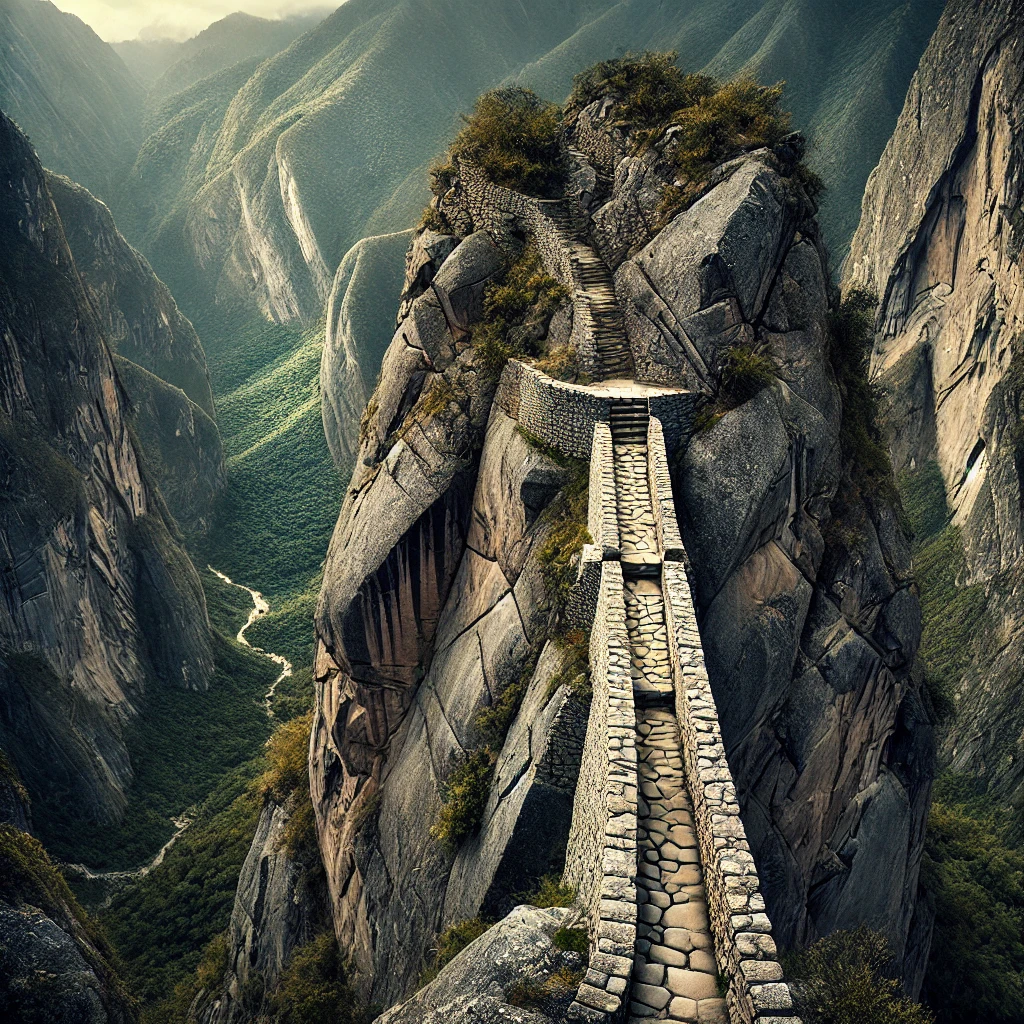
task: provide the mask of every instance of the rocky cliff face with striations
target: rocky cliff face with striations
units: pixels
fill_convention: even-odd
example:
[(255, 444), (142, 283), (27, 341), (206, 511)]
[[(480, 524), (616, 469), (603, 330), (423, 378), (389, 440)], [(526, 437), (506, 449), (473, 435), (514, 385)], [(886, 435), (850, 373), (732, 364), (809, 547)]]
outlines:
[(169, 290), (155, 275), (144, 257), (129, 245), (118, 230), (107, 207), (82, 187), (61, 176), (47, 173), (47, 185), (57, 207), (79, 275), (117, 361), (146, 459), (177, 522), (194, 537), (208, 531), (213, 503), (225, 481), (223, 457), (204, 351), (194, 328), (178, 308)]
[(912, 83), (898, 126), (868, 184), (861, 220), (845, 270), (844, 287), (868, 289), (879, 299), (872, 373), (885, 390), (894, 461), (909, 487), (919, 489), (939, 479), (923, 534), (952, 525), (958, 559), (950, 568), (961, 587), (974, 587), (986, 609), (977, 633), (953, 642), (965, 655), (951, 670), (958, 710), (943, 742), (951, 766), (982, 776), (1003, 795), (1019, 794), (1023, 783), (1019, 694), (1024, 657), (1024, 605), (1020, 564), (1024, 541), (1024, 482), (1021, 433), (1024, 303), (1021, 263), (1024, 191), (1019, 123), (1024, 107), (1024, 29), (1018, 4), (1006, 0), (981, 5), (955, 0), (949, 3)]
[[(785, 947), (864, 922), (886, 933), (914, 984), (929, 941), (927, 920), (915, 920), (918, 869), (931, 780), (931, 726), (911, 673), (920, 631), (907, 539), (889, 502), (853, 487), (842, 457), (844, 391), (830, 362), (828, 275), (813, 207), (795, 176), (799, 140), (743, 157), (720, 169), (705, 196), (658, 228), (677, 138), (671, 130), (638, 154), (601, 100), (578, 112), (568, 132), (576, 193), (586, 226), (572, 245), (590, 244), (610, 268), (636, 375), (703, 395), (708, 414), (676, 444), (673, 484), (692, 575), (706, 660), (745, 823), (778, 941)], [(499, 275), (525, 206), (458, 174), (435, 206), (457, 233), (421, 235), (410, 252), (402, 317), (365, 415), (357, 464), (332, 541), (317, 617), (317, 704), (311, 751), (311, 788), (339, 940), (353, 956), (369, 995), (387, 1006), (408, 991), (438, 929), (478, 913), (506, 913), (512, 896), (561, 865), (585, 716), (562, 674), (563, 652), (549, 641), (554, 604), (544, 585), (541, 558), (571, 471), (552, 462), (516, 426), (514, 403), (496, 401), (479, 338), (482, 286)], [(518, 677), (526, 696), (496, 748), (496, 767), (480, 829), (453, 851), (430, 836), (453, 770), (480, 749), (482, 716)], [(530, 336), (550, 352), (582, 344), (583, 296)], [(751, 394), (729, 402), (728, 363), (739, 351), (758, 356), (773, 369)], [(559, 261), (557, 230), (540, 243), (551, 271)]]
[(159, 490), (146, 472), (129, 424), (129, 405), (99, 319), (76, 267), (44, 173), (23, 134), (5, 117), (0, 116), (0, 158), (3, 285), (0, 294), (0, 590), (0, 745), (14, 762), (32, 796), (35, 822), (45, 836), (77, 815), (89, 821), (112, 821), (121, 813), (132, 771), (123, 741), (124, 727), (141, 708), (146, 685), (205, 686), (213, 665), (204, 597), (196, 573), (167, 520)]

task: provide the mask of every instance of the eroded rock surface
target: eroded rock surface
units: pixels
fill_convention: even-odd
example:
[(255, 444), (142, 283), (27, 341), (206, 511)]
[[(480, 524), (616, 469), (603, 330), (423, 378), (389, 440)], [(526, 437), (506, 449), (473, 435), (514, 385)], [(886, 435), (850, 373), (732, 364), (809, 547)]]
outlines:
[(885, 390), (896, 470), (914, 480), (938, 467), (948, 507), (930, 510), (941, 526), (951, 515), (967, 560), (958, 582), (983, 586), (990, 620), (999, 623), (999, 634), (976, 647), (957, 685), (958, 712), (944, 739), (953, 766), (983, 776), (1005, 794), (1018, 793), (1024, 783), (1018, 686), (1024, 653), (1024, 601), (1021, 597), (1020, 559), (1024, 546), (1024, 497), (1020, 437), (1022, 336), (1024, 332), (1024, 288), (1020, 262), (1024, 189), (1020, 171), (1023, 147), (1019, 130), (1024, 80), (1024, 32), (1018, 4), (1007, 0), (981, 5), (958, 0), (949, 3), (915, 76), (895, 132), (868, 184), (861, 220), (845, 270), (844, 288), (874, 291), (880, 301), (872, 366), (874, 377)]
[(8, 119), (0, 116), (0, 227), (4, 279), (0, 294), (0, 666), (0, 746), (11, 757), (32, 796), (35, 820), (45, 837), (64, 815), (109, 822), (120, 816), (132, 770), (122, 738), (123, 725), (141, 708), (146, 683), (204, 688), (213, 666), (205, 602), (197, 574), (164, 515), (162, 499), (144, 465), (129, 423), (129, 405), (93, 306), (82, 284), (42, 170), (23, 135)]

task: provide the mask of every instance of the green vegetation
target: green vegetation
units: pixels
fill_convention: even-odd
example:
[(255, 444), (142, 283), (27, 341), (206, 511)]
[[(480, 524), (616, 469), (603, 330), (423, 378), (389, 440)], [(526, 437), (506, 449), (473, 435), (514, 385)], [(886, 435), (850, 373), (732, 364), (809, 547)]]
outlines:
[[(570, 480), (542, 514), (547, 524), (546, 536), (537, 556), (546, 588), (560, 618), (575, 579), (575, 559), (585, 544), (593, 542), (587, 526), (588, 512), (589, 473), (585, 461), (572, 460)], [(568, 466), (571, 460), (563, 459)]]
[(307, 760), (312, 716), (311, 712), (286, 723), (277, 729), (266, 745), (266, 755), (267, 767), (257, 780), (257, 791), (263, 799), (270, 798), (280, 804), (293, 792), (300, 787), (306, 787), (308, 780)]
[(332, 931), (326, 931), (294, 951), (281, 977), (278, 987), (271, 999), (274, 1024), (367, 1024), (375, 1015), (360, 1004), (348, 982), (344, 962)]
[(494, 923), (480, 918), (474, 918), (452, 924), (438, 936), (436, 950), (431, 965), (422, 972), (420, 978), (421, 986), (433, 980), (444, 966), (450, 962), (464, 949), (488, 930)]
[(482, 371), (496, 382), (509, 358), (544, 355), (541, 345), (553, 315), (568, 296), (567, 290), (543, 270), (539, 255), (533, 245), (527, 245), (520, 256), (497, 281), (493, 281), (484, 288), (484, 319), (473, 331), (473, 342)]
[(700, 411), (695, 421), (695, 430), (699, 432), (710, 428), (728, 412), (750, 400), (776, 380), (777, 368), (768, 355), (747, 345), (733, 345), (726, 352), (723, 360), (719, 384), (713, 401), (709, 401)]
[[(207, 348), (217, 397), (219, 421), (228, 468), (228, 487), (216, 510), (215, 529), (202, 550), (204, 559), (239, 582), (260, 589), (274, 605), (307, 594), (325, 555), (344, 489), (335, 469), (323, 433), (320, 408), (319, 369), (323, 338), (322, 325), (303, 333), (264, 322), (243, 322), (237, 336), (213, 334)], [(293, 614), (289, 638), (301, 645), (300, 629)]]
[(926, 686), (934, 709), (940, 719), (948, 719), (954, 714), (956, 690), (964, 674), (976, 658), (983, 660), (991, 647), (992, 625), (987, 614), (987, 598), (982, 584), (961, 585), (968, 571), (960, 530), (951, 524), (941, 471), (933, 460), (914, 470), (900, 475), (899, 488), (908, 521), (914, 532), (914, 566), (922, 612), (922, 637), (918, 660), (924, 666)]
[(840, 931), (820, 940), (804, 951), (787, 958), (786, 968), (802, 1018), (809, 1024), (930, 1024), (933, 1018), (929, 1011), (903, 996), (897, 981), (887, 976), (892, 964), (892, 958), (884, 936), (862, 927), (854, 931)]
[(853, 291), (831, 313), (829, 327), (829, 356), (842, 398), (843, 412), (840, 436), (844, 465), (849, 467), (849, 474), (840, 490), (846, 504), (856, 497), (900, 506), (888, 445), (878, 425), (880, 421), (877, 396), (868, 376), (868, 365), (874, 338), (873, 321), (878, 299), (867, 292)]
[(228, 926), (238, 875), (256, 827), (260, 805), (251, 785), (261, 766), (251, 761), (226, 774), (199, 809), (194, 823), (178, 840), (159, 867), (113, 898), (110, 907), (101, 913), (101, 920), (127, 965), (131, 989), (148, 1005), (145, 1020), (161, 1021), (161, 1004), (178, 983), (195, 971), (202, 959), (204, 947)]
[(147, 696), (147, 713), (134, 719), (127, 731), (127, 744), (136, 775), (123, 821), (118, 825), (84, 824), (57, 809), (36, 817), (37, 829), (51, 851), (64, 860), (83, 860), (95, 869), (130, 869), (148, 860), (173, 832), (170, 820), (211, 793), (225, 774), (251, 758), (271, 732), (262, 699), (278, 669), (267, 660), (215, 634), (216, 672), (206, 692), (167, 686), (153, 686)]
[(563, 885), (559, 875), (548, 874), (541, 877), (535, 890), (517, 897), (521, 903), (527, 903), (540, 908), (560, 907), (564, 908), (571, 907), (577, 896), (577, 891), (571, 887)]
[(448, 776), (442, 784), (442, 807), (435, 822), (430, 831), (431, 836), (453, 853), (464, 840), (477, 831), (481, 823), (488, 798), (496, 760), (494, 753), (487, 746), (466, 753), (456, 760)]
[(486, 745), (494, 750), (500, 750), (521, 706), (530, 684), (534, 667), (532, 659), (516, 680), (504, 686), (494, 701), (480, 710), (474, 720), (474, 725), (481, 735)]
[[(677, 52), (629, 54), (598, 64), (576, 76), (567, 109), (573, 114), (603, 95), (613, 97), (616, 122), (630, 132), (637, 152), (654, 143), (671, 127), (675, 128), (671, 144), (666, 151), (678, 171), (677, 183), (666, 189), (660, 212), (662, 224), (693, 204), (709, 187), (713, 171), (726, 161), (745, 152), (778, 144), (790, 131), (790, 115), (781, 109), (782, 83), (767, 88), (745, 77), (722, 84), (707, 74), (686, 74), (676, 65)], [(797, 175), (813, 198), (821, 193), (821, 181), (801, 164)]]
[(1024, 854), (1012, 841), (1013, 815), (975, 791), (976, 784), (968, 778), (946, 775), (937, 782), (928, 828), (922, 874), (925, 889), (934, 903), (936, 917), (931, 956), (922, 993), (936, 1013), (937, 1024), (1010, 1024), (1019, 1020), (1024, 1000)]
[[(527, 88), (504, 87), (483, 94), (476, 102), (473, 113), (463, 118), (464, 125), (450, 147), (449, 157), (453, 164), (460, 158), (468, 160), (480, 167), (494, 183), (528, 195), (549, 198), (560, 196), (567, 177), (567, 169), (560, 144), (561, 110), (555, 105), (541, 99)], [(447, 189), (448, 167), (434, 169), (435, 189)]]
[(557, 930), (552, 937), (552, 941), (555, 947), (563, 951), (570, 951), (586, 955), (589, 951), (589, 935), (586, 928), (568, 928), (562, 927)]
[(566, 1001), (574, 995), (585, 975), (585, 968), (574, 969), (564, 966), (554, 971), (543, 983), (528, 977), (517, 980), (505, 991), (505, 1000), (508, 1004), (529, 1010), (533, 1009), (537, 1010), (557, 1013), (564, 1010)]

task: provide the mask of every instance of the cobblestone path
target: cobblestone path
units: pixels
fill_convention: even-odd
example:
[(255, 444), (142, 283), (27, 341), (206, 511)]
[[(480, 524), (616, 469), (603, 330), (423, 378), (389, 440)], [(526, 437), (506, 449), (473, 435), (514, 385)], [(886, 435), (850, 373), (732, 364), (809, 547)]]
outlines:
[(549, 213), (570, 252), (576, 278), (582, 284), (582, 291), (574, 296), (575, 315), (582, 315), (588, 319), (592, 328), (603, 379), (632, 379), (634, 370), (623, 318), (615, 293), (613, 280), (610, 270), (593, 248), (581, 241), (568, 211), (552, 208)]
[(647, 402), (628, 400), (613, 406), (611, 421), (617, 505), (626, 612), (637, 723), (637, 757), (641, 793), (638, 802), (638, 925), (629, 1013), (632, 1024), (654, 1020), (686, 1022), (690, 1024), (728, 1024), (726, 1005), (718, 990), (717, 971), (691, 803), (684, 778), (669, 659), (668, 636), (660, 575), (661, 556), (648, 479)]

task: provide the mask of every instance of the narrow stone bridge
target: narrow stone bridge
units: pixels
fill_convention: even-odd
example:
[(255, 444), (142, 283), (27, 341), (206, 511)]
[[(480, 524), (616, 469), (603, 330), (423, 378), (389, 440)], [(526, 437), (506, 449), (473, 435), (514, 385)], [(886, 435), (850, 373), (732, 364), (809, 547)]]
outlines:
[(593, 697), (563, 877), (589, 915), (590, 965), (570, 1012), (575, 1019), (595, 1022), (668, 1020), (696, 1024), (799, 1024), (780, 963), (742, 821), (706, 669), (672, 492), (668, 454), (691, 433), (696, 396), (684, 390), (638, 382), (611, 275), (597, 253), (583, 241), (577, 218), (564, 202), (535, 200), (493, 185), (476, 169), (463, 165), (464, 198), (474, 225), (500, 238), (511, 225), (533, 234), (546, 268), (573, 291), (573, 340), (599, 384), (584, 386), (555, 381), (534, 368), (513, 360), (504, 372), (496, 400), (509, 416), (564, 454), (590, 460), (589, 527), (593, 543), (585, 547), (568, 613), (589, 631)]

